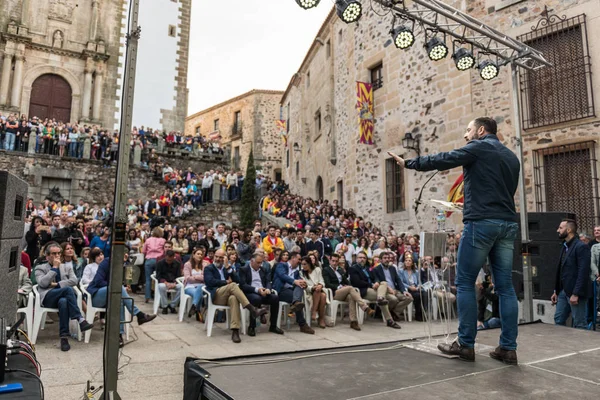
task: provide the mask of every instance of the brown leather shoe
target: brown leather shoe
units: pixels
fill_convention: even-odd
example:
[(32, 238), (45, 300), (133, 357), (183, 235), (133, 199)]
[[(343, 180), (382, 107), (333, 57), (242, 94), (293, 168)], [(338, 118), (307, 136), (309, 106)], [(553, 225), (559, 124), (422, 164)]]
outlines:
[(468, 361), (472, 362), (475, 361), (475, 354), (474, 349), (470, 349), (462, 346), (458, 343), (458, 339), (449, 344), (445, 343), (441, 344), (438, 344), (437, 348), (444, 354), (454, 356), (458, 356), (459, 360)]
[(250, 312), (250, 316), (252, 319), (256, 319), (257, 317), (261, 317), (267, 313), (268, 312), (267, 310), (262, 308), (258, 309), (251, 304), (250, 303), (244, 308), (246, 309)]
[(307, 324), (304, 325), (300, 327), (300, 331), (303, 333), (309, 334), (313, 334), (316, 332)]
[(351, 321), (350, 324), (350, 328), (357, 331), (361, 331), (361, 329), (357, 321)]
[(513, 365), (518, 365), (517, 354), (515, 350), (507, 350), (502, 348), (499, 346), (492, 352), (490, 352), (490, 357), (497, 360), (501, 361), (506, 364)]
[(232, 341), (235, 343), (240, 343), (241, 341), (241, 339), (239, 335), (239, 330), (237, 329), (232, 329)]

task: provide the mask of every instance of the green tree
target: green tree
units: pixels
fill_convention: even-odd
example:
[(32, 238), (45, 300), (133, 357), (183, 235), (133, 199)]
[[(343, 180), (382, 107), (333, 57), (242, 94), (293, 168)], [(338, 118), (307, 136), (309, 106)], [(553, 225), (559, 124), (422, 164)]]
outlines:
[(257, 207), (255, 186), (256, 178), (256, 169), (254, 164), (253, 151), (251, 150), (248, 160), (242, 191), (241, 225), (246, 228), (250, 228), (253, 226), (257, 213)]

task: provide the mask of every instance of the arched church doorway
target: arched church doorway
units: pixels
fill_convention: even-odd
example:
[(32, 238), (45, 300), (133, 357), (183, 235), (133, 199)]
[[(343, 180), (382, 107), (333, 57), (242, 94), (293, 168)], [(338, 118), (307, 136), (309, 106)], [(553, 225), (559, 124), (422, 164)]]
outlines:
[(71, 115), (72, 89), (68, 82), (60, 76), (55, 74), (45, 74), (38, 77), (33, 83), (30, 98), (29, 114), (31, 117), (36, 116), (41, 119), (52, 118), (64, 122), (70, 122)]
[(316, 192), (317, 200), (320, 200), (324, 198), (323, 189), (323, 181), (321, 177), (319, 176), (318, 175), (316, 182)]

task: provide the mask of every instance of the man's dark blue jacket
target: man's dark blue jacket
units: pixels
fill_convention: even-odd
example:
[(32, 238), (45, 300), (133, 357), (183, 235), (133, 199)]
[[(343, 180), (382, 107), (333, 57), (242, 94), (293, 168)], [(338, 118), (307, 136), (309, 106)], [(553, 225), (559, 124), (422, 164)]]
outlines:
[(442, 153), (406, 160), (406, 168), (422, 171), (438, 170), (442, 171), (461, 166), (463, 167), (464, 183), (464, 204), (463, 221), (489, 219), (497, 219), (511, 221), (517, 221), (514, 199), (519, 180), (520, 164), (516, 155), (499, 141), (496, 135), (488, 134), (482, 138), (469, 142), (462, 148)]
[(590, 268), (591, 262), (591, 252), (588, 246), (576, 237), (575, 237), (567, 244), (568, 248), (563, 245), (560, 260), (562, 260), (562, 264), (559, 262), (556, 279), (555, 288), (557, 294), (564, 289), (566, 296), (576, 295), (583, 298), (588, 298), (592, 296), (593, 287), (590, 277), (591, 272)]

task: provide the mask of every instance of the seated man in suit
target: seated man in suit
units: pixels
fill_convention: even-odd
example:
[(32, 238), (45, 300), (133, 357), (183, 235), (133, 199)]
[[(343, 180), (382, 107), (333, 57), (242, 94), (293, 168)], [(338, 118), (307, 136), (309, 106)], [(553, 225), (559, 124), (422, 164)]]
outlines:
[(78, 281), (73, 269), (71, 266), (61, 263), (62, 248), (58, 243), (52, 242), (47, 245), (45, 249), (45, 254), (47, 262), (36, 267), (35, 274), (40, 298), (38, 299), (43, 307), (52, 308), (57, 308), (59, 311), (59, 330), (61, 346), (61, 351), (70, 351), (70, 346), (68, 340), (70, 336), (69, 327), (70, 320), (77, 320), (82, 333), (92, 328), (92, 324), (88, 323), (83, 317), (78, 306), (75, 292), (73, 288), (77, 285)]
[[(355, 288), (351, 286), (348, 280), (348, 274), (345, 269), (346, 259), (335, 253), (330, 256), (329, 265), (324, 267), (322, 273), (326, 288), (330, 289), (333, 294), (333, 299), (339, 301), (345, 301), (349, 303), (350, 328), (359, 331), (361, 330), (357, 320), (356, 309), (357, 303), (361, 309), (369, 315), (373, 315), (375, 311), (369, 307), (361, 297), (359, 292)], [(332, 316), (334, 319), (336, 316)]]
[(255, 319), (265, 314), (267, 310), (258, 310), (251, 304), (238, 285), (239, 279), (238, 275), (233, 270), (233, 268), (225, 269), (224, 265), (225, 259), (225, 251), (220, 249), (215, 252), (213, 263), (205, 268), (204, 273), (204, 277), (206, 288), (211, 294), (212, 302), (217, 305), (226, 305), (230, 307), (230, 324), (232, 332), (232, 340), (235, 344), (241, 342), (239, 331), (241, 324), (240, 304), (244, 308), (249, 310), (251, 319)]
[(314, 335), (314, 331), (306, 322), (303, 311), (304, 305), (303, 300), (304, 290), (307, 286), (306, 282), (300, 278), (299, 270), (299, 266), (301, 258), (300, 253), (296, 252), (292, 252), (288, 262), (283, 262), (276, 265), (273, 281), (273, 288), (278, 292), (280, 301), (291, 304), (290, 311), (296, 314), (296, 320), (300, 327), (301, 332)]
[[(270, 305), (270, 324), (269, 331), (278, 334), (285, 333), (277, 327), (277, 323), (279, 307), (279, 298), (277, 294), (272, 292), (268, 287), (268, 273), (263, 270), (262, 265), (264, 258), (263, 253), (255, 252), (248, 263), (248, 264), (240, 268), (239, 274), (240, 282), (240, 287), (252, 305), (260, 308), (262, 304), (266, 304)], [(248, 331), (248, 336), (255, 336), (256, 320), (251, 318)]]
[(387, 281), (379, 282), (375, 281), (367, 264), (367, 254), (364, 252), (359, 252), (356, 256), (356, 261), (349, 270), (350, 282), (352, 286), (358, 288), (362, 298), (371, 301), (376, 301), (381, 310), (388, 327), (398, 329), (402, 328), (393, 319), (388, 307), (389, 302), (386, 298), (388, 291)]
[(387, 283), (387, 291), (386, 298), (389, 302), (388, 308), (390, 309), (391, 316), (395, 321), (399, 321), (399, 317), (413, 300), (412, 297), (408, 291), (404, 286), (393, 263), (395, 257), (394, 253), (388, 251), (380, 253), (381, 263), (372, 270), (372, 276), (376, 282)]

